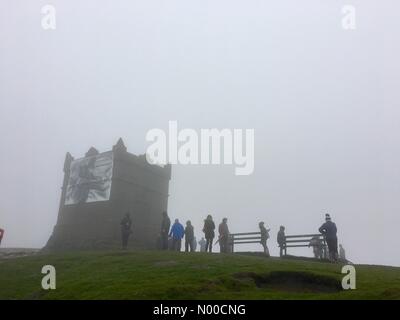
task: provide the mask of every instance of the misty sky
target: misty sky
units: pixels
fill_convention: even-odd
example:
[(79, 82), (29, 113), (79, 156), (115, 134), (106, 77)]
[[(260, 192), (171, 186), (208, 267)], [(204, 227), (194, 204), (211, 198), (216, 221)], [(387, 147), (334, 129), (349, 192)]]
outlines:
[[(63, 162), (67, 150), (78, 159), (92, 146), (107, 152), (121, 136), (131, 153), (143, 154), (149, 144), (145, 139), (146, 132), (153, 128), (168, 129), (168, 121), (177, 119), (179, 128), (255, 128), (255, 172), (249, 176), (234, 176), (234, 166), (174, 166), (170, 186), (169, 211), (171, 218), (192, 219), (197, 237), (201, 236), (202, 221), (210, 212), (218, 223), (226, 215), (231, 232), (257, 231), (258, 222), (262, 220), (271, 228), (270, 252), (277, 256), (276, 233), (281, 224), (286, 226), (287, 234), (315, 233), (322, 222), (326, 211), (338, 225), (339, 243), (343, 243), (349, 259), (355, 262), (400, 265), (400, 217), (400, 91), (399, 1), (293, 1), (218, 0), (75, 1), (1, 0), (0, 8), (0, 226), (7, 231), (1, 247), (40, 247), (45, 244), (56, 222), (63, 176)], [(57, 11), (56, 30), (42, 30), (41, 6), (52, 3)], [(356, 30), (344, 30), (341, 25), (343, 4), (353, 4), (356, 9)], [(311, 250), (292, 250), (291, 254), (311, 254)]]

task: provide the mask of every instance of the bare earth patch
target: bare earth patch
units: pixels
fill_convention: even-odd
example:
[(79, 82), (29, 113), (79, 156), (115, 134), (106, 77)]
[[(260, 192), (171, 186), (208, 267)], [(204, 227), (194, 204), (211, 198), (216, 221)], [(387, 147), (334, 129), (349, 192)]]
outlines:
[(1, 248), (0, 251), (0, 260), (3, 259), (11, 259), (21, 257), (29, 256), (37, 254), (39, 251), (39, 249), (23, 248)]
[(276, 271), (266, 274), (262, 274), (251, 272), (234, 273), (234, 277), (238, 279), (250, 279), (254, 280), (255, 284), (258, 288), (271, 289), (279, 291), (302, 293), (331, 293), (338, 292), (342, 290), (340, 281), (333, 277), (318, 275), (308, 272), (280, 271)]

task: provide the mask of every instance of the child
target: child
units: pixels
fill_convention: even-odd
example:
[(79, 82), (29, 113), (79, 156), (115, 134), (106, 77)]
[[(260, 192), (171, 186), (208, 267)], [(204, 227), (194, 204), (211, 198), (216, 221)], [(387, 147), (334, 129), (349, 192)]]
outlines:
[(323, 245), (322, 241), (319, 236), (315, 236), (310, 240), (309, 247), (312, 246), (313, 248), (314, 257), (317, 259), (323, 259)]

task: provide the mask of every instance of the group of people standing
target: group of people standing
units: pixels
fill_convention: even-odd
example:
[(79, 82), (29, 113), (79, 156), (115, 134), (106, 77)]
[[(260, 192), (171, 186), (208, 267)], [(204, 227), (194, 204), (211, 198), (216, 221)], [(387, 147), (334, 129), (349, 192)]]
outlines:
[[(171, 221), (166, 211), (164, 211), (161, 226), (161, 249), (166, 250), (170, 249), (176, 251), (181, 251), (182, 239), (185, 238), (185, 252), (194, 252), (197, 244), (194, 234), (194, 228), (190, 220), (187, 221), (185, 228), (179, 221), (179, 219), (175, 219), (174, 223), (171, 228)], [(212, 252), (214, 237), (215, 239), (215, 232), (216, 226), (211, 215), (208, 215), (204, 222), (203, 230), (204, 236), (199, 242), (201, 251)], [(216, 243), (219, 243), (220, 247), (220, 252), (229, 252), (229, 229), (227, 223), (227, 218), (224, 218), (218, 228), (218, 239)]]
[[(180, 223), (179, 219), (175, 219), (171, 227), (171, 221), (166, 210), (162, 214), (162, 219), (160, 237), (160, 249), (165, 250), (181, 251), (182, 241), (184, 239), (186, 252), (192, 252), (196, 250), (197, 242), (194, 233), (194, 228), (190, 220), (187, 221), (185, 227)], [(319, 228), (319, 232), (324, 236), (328, 249), (330, 261), (336, 261), (345, 258), (344, 248), (340, 245), (340, 255), (338, 251), (337, 228), (335, 223), (331, 219), (330, 214), (325, 214), (325, 223)], [(215, 237), (216, 225), (211, 215), (208, 215), (204, 221), (203, 229), (204, 237), (199, 241), (200, 251), (208, 252), (212, 252)], [(226, 253), (231, 252), (230, 233), (228, 226), (228, 219), (224, 217), (218, 227), (218, 239), (214, 244), (219, 243), (221, 253)], [(132, 223), (128, 212), (121, 221), (122, 241), (122, 248), (126, 249), (129, 237), (132, 232), (131, 229)], [(269, 236), (270, 229), (267, 229), (264, 222), (259, 222), (260, 240), (265, 254), (268, 258), (270, 255), (267, 243)], [(309, 247), (313, 247), (315, 257), (320, 259), (326, 258), (323, 244), (320, 237), (315, 237), (310, 240)], [(282, 256), (286, 245), (285, 227), (281, 225), (277, 236), (277, 240), (280, 250), (280, 256)]]
[[(325, 214), (325, 221), (318, 230), (323, 237), (319, 236), (313, 236), (310, 240), (308, 246), (313, 248), (314, 257), (317, 259), (328, 259), (333, 262), (337, 262), (339, 260), (346, 261), (346, 257), (345, 250), (341, 244), (338, 251), (338, 246), (337, 229), (336, 224), (333, 222), (329, 213)], [(280, 256), (282, 256), (286, 245), (285, 228), (284, 226), (281, 226), (277, 237), (277, 241), (280, 248)], [(326, 242), (326, 247), (324, 244), (323, 238)]]
[[(161, 228), (162, 249), (166, 250), (170, 249), (176, 251), (181, 251), (181, 242), (184, 237), (185, 239), (185, 251), (195, 251), (194, 247), (197, 243), (194, 234), (194, 228), (190, 221), (186, 221), (186, 227), (184, 228), (177, 218), (172, 226), (167, 212), (163, 212), (163, 218)], [(216, 225), (211, 215), (208, 215), (204, 221), (203, 229), (204, 237), (199, 241), (200, 251), (209, 252), (213, 252), (213, 244), (219, 243), (221, 253), (226, 253), (231, 252), (229, 237), (230, 233), (228, 225), (228, 219), (224, 217), (218, 227), (218, 238), (215, 243), (214, 243), (216, 226)], [(270, 230), (265, 227), (264, 222), (260, 222), (259, 226), (261, 237), (261, 243), (264, 249), (264, 253), (268, 256), (270, 255), (267, 245)], [(172, 244), (169, 243), (172, 238)]]

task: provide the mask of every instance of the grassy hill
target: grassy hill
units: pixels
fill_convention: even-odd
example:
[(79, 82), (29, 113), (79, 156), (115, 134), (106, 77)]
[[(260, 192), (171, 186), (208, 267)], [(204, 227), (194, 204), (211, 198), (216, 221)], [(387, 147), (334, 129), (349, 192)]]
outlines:
[[(357, 265), (357, 290), (341, 291), (341, 265), (317, 262), (263, 257), (234, 254), (178, 253), (174, 252), (136, 251), (119, 252), (76, 252), (34, 256), (0, 260), (0, 299), (400, 299), (400, 268), (379, 266)], [(42, 266), (48, 264), (55, 266), (57, 273), (57, 289), (46, 291), (41, 288)]]

